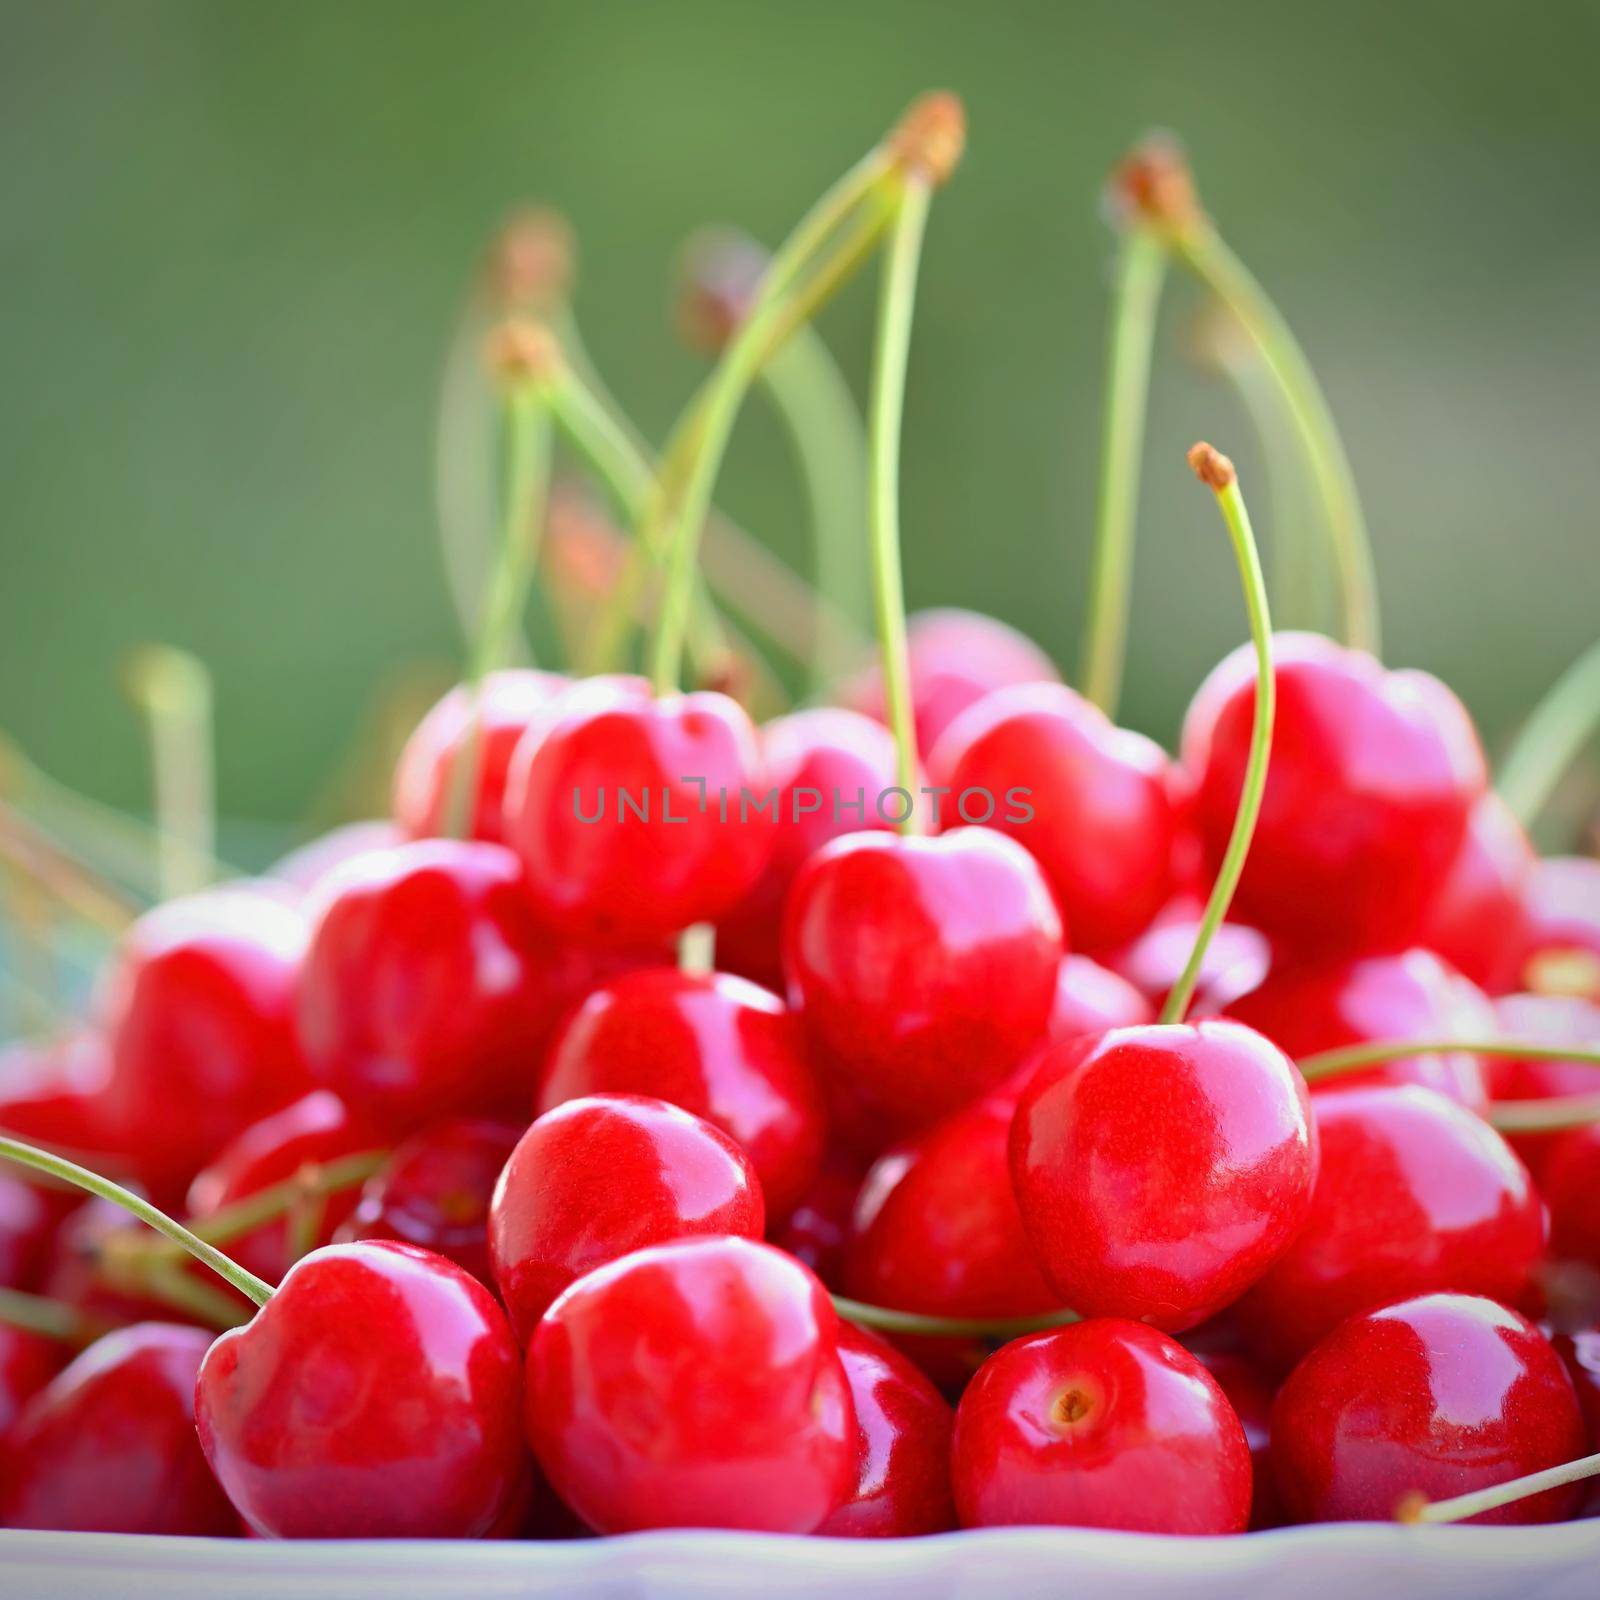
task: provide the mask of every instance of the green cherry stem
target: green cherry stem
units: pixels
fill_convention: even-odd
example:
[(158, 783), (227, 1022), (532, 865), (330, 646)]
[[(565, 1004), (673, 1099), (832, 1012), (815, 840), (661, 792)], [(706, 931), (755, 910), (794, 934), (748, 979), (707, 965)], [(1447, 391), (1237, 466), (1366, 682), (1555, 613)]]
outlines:
[(5, 1136), (0, 1136), (0, 1159), (6, 1159), (65, 1182), (117, 1205), (182, 1247), (256, 1305), (264, 1305), (273, 1292), (271, 1286), (236, 1263), (201, 1238), (138, 1195), (108, 1179), (62, 1157)]
[(1487, 1112), (1487, 1121), (1504, 1133), (1528, 1133), (1569, 1131), (1600, 1122), (1600, 1094), (1559, 1096), (1538, 1100), (1506, 1100), (1492, 1103)]
[(480, 722), (476, 702), (487, 674), (505, 665), (515, 647), (537, 566), (550, 472), (551, 426), (547, 391), (559, 357), (542, 327), (528, 321), (504, 323), (492, 342), (489, 357), (504, 385), (505, 478), (500, 545), (478, 620), (465, 683), (476, 704), (467, 735), (452, 765), (445, 809), (445, 832), (449, 837), (464, 837), (470, 820), (480, 757)]
[(1139, 487), (1155, 330), (1168, 257), (1160, 235), (1137, 220), (1123, 231), (1114, 282), (1103, 398), (1100, 466), (1089, 604), (1081, 679), (1083, 694), (1114, 719), (1120, 697), (1126, 651)]
[(963, 1319), (913, 1313), (864, 1303), (834, 1294), (832, 1301), (838, 1315), (852, 1322), (887, 1332), (939, 1338), (983, 1339), (1002, 1342), (1027, 1334), (1064, 1326), (1080, 1320), (1076, 1313), (1065, 1309), (1024, 1318), (1006, 1319)]
[(92, 1342), (103, 1330), (76, 1307), (56, 1299), (35, 1295), (8, 1288), (0, 1288), (0, 1323), (67, 1344), (81, 1346)]
[(1232, 462), (1206, 443), (1197, 443), (1188, 454), (1189, 463), (1202, 482), (1214, 492), (1234, 549), (1246, 603), (1257, 664), (1257, 683), (1251, 741), (1233, 828), (1186, 966), (1168, 996), (1159, 1018), (1162, 1024), (1182, 1023), (1192, 999), (1209, 945), (1229, 909), (1247, 858), (1264, 795), (1270, 763), (1276, 700), (1270, 609), (1258, 550)]
[(1430, 1501), (1419, 1495), (1407, 1496), (1396, 1511), (1396, 1520), (1408, 1524), (1447, 1524), (1460, 1522), (1543, 1492), (1600, 1476), (1600, 1452), (1550, 1468), (1516, 1478), (1503, 1483), (1442, 1500)]
[(1302, 1075), (1309, 1083), (1332, 1078), (1391, 1061), (1414, 1056), (1454, 1053), (1544, 1061), (1571, 1061), (1600, 1067), (1600, 1049), (1501, 1039), (1453, 1039), (1425, 1038), (1364, 1043), (1318, 1052), (1298, 1062)]
[[(932, 193), (931, 182), (918, 174), (907, 179), (899, 211), (892, 225), (881, 281), (869, 405), (868, 440), (868, 523), (875, 607), (887, 719), (896, 742), (896, 784), (911, 796), (917, 794), (916, 751), (902, 570), (899, 513), (899, 457), (912, 320), (920, 254)], [(913, 802), (898, 827), (903, 835), (921, 832), (919, 808)]]
[(1600, 641), (1571, 664), (1528, 716), (1501, 767), (1496, 783), (1499, 793), (1525, 828), (1531, 827), (1546, 806), (1559, 780), (1600, 725)]
[(164, 644), (140, 648), (128, 661), (125, 676), (128, 695), (145, 722), (150, 748), (158, 858), (158, 883), (162, 898), (172, 898), (202, 889), (215, 879), (215, 818), (212, 679), (204, 664), (193, 654)]

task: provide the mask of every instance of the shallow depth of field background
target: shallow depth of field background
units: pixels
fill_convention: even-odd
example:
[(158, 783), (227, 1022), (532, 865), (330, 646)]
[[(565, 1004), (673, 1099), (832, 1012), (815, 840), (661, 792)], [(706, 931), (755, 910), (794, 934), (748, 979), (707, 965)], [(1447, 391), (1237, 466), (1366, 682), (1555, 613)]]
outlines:
[[(264, 7), (233, 0), (3, 0), (0, 19), (0, 725), (55, 775), (118, 804), (143, 805), (144, 756), (116, 676), (131, 645), (165, 639), (202, 653), (218, 679), (221, 801), (226, 815), (290, 825), (318, 804), (382, 689), (415, 662), (446, 672), (458, 641), (440, 577), (431, 491), (433, 410), (447, 333), (487, 235), (509, 205), (540, 198), (570, 214), (582, 245), (578, 316), (609, 383), (658, 438), (702, 369), (672, 335), (665, 289), (677, 244), (699, 223), (737, 221), (768, 242), (926, 86), (958, 88), (971, 110), (970, 159), (934, 208), (907, 412), (904, 504), (910, 598), (991, 608), (1075, 664), (1087, 553), (1110, 238), (1096, 211), (1101, 174), (1131, 138), (1154, 123), (1182, 132), (1224, 231), (1277, 296), (1311, 352), (1346, 433), (1379, 547), (1390, 658), (1445, 673), (1499, 745), (1529, 702), (1600, 627), (1600, 207), (1600, 101), (1593, 84), (1600, 11), (1580, 3), (1353, 0), (1321, 9), (1243, 0), (1198, 5), (685, 0), (649, 5), (344, 0)], [(1181, 280), (1164, 324), (1148, 459), (1126, 718), (1169, 740), (1198, 676), (1246, 631), (1224, 536), (1180, 454), (1200, 434), (1233, 451), (1259, 487), (1258, 453), (1227, 389), (1187, 365), (1183, 335), (1198, 300)], [(805, 562), (806, 515), (782, 435), (758, 397), (737, 437), (720, 498), (794, 563)], [(858, 283), (823, 325), (861, 392), (872, 291)]]

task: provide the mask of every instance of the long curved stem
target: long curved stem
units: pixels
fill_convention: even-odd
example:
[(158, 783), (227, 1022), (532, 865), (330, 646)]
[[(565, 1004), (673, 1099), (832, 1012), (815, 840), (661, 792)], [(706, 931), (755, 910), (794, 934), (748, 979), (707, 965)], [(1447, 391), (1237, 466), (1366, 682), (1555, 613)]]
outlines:
[[(898, 215), (893, 224), (881, 284), (874, 352), (868, 435), (868, 522), (887, 721), (896, 741), (896, 784), (910, 796), (916, 795), (916, 749), (903, 586), (899, 514), (899, 457), (912, 319), (921, 246), (931, 199), (931, 184), (914, 175), (907, 182)], [(920, 832), (920, 811), (913, 799), (898, 827), (903, 834)]]
[(7, 1288), (0, 1288), (0, 1324), (18, 1328), (65, 1344), (82, 1345), (92, 1342), (101, 1330), (77, 1307), (62, 1301)]
[(1204, 284), (1230, 309), (1251, 337), (1283, 392), (1326, 511), (1341, 591), (1344, 642), (1377, 655), (1381, 650), (1380, 618), (1371, 542), (1353, 473), (1330, 408), (1308, 360), (1284, 318), (1261, 285), (1205, 218), (1197, 218), (1172, 233), (1172, 248)]
[(1430, 1501), (1418, 1496), (1408, 1497), (1397, 1510), (1396, 1521), (1417, 1524), (1444, 1524), (1460, 1522), (1543, 1492), (1600, 1476), (1600, 1453), (1595, 1453), (1560, 1465), (1447, 1499)]
[(8, 1137), (0, 1136), (0, 1159), (10, 1160), (75, 1186), (119, 1206), (182, 1247), (256, 1305), (264, 1305), (273, 1292), (271, 1287), (137, 1194), (69, 1160)]
[(1512, 1133), (1563, 1132), (1585, 1127), (1600, 1121), (1600, 1094), (1556, 1096), (1540, 1100), (1510, 1100), (1493, 1102), (1488, 1109), (1487, 1120), (1501, 1132)]
[(1168, 256), (1161, 239), (1152, 228), (1135, 223), (1123, 234), (1113, 293), (1103, 401), (1100, 468), (1095, 525), (1094, 555), (1082, 671), (1082, 690), (1106, 715), (1115, 717), (1121, 691), (1129, 619), (1138, 496), (1155, 329)]
[(1600, 725), (1600, 642), (1595, 643), (1566, 670), (1529, 715), (1501, 767), (1495, 787), (1525, 828), (1530, 827), (1545, 807), (1561, 777)]
[(1600, 1049), (1501, 1039), (1422, 1039), (1369, 1042), (1318, 1052), (1299, 1061), (1300, 1073), (1309, 1082), (1328, 1079), (1398, 1059), (1424, 1055), (1457, 1053), (1543, 1061), (1575, 1062), (1600, 1067)]
[(908, 1312), (864, 1303), (834, 1294), (832, 1301), (838, 1314), (850, 1321), (887, 1332), (939, 1338), (972, 1338), (1001, 1341), (1070, 1324), (1080, 1319), (1076, 1313), (1066, 1309), (1022, 1318), (1002, 1319), (953, 1318)]
[(1261, 807), (1269, 771), (1276, 700), (1270, 609), (1257, 546), (1232, 464), (1208, 445), (1198, 444), (1189, 453), (1190, 464), (1215, 495), (1231, 540), (1243, 588), (1257, 664), (1257, 683), (1251, 741), (1233, 828), (1185, 968), (1167, 998), (1159, 1020), (1164, 1024), (1181, 1023), (1192, 999), (1211, 940), (1227, 914), (1244, 867)]

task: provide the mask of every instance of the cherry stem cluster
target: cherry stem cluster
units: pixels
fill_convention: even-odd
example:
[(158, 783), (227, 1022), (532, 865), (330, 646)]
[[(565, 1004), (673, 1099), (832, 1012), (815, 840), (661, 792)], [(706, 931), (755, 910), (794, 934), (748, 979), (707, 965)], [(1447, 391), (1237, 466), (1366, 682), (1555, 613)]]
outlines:
[(1270, 609), (1257, 546), (1231, 461), (1203, 442), (1190, 450), (1189, 461), (1201, 480), (1213, 490), (1229, 533), (1241, 579), (1257, 662), (1257, 683), (1251, 741), (1232, 831), (1201, 920), (1188, 961), (1161, 1010), (1162, 1024), (1181, 1023), (1188, 1010), (1212, 939), (1227, 914), (1244, 867), (1263, 800), (1270, 762), (1276, 701)]
[(1525, 828), (1531, 827), (1547, 805), (1562, 776), (1600, 724), (1600, 643), (1594, 644), (1566, 670), (1529, 715), (1501, 767), (1496, 783), (1500, 795)]

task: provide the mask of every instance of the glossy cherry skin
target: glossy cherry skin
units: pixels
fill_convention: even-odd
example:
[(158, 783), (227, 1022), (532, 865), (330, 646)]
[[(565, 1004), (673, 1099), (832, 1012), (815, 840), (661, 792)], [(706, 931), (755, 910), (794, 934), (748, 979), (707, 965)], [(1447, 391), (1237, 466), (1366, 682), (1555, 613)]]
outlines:
[(69, 1345), (5, 1322), (0, 1322), (0, 1444), (28, 1401), (65, 1366), (72, 1352)]
[(268, 868), (265, 877), (272, 883), (300, 896), (308, 894), (333, 872), (354, 858), (402, 844), (407, 839), (394, 822), (386, 820), (370, 819), (340, 825), (289, 852)]
[(805, 1263), (830, 1289), (840, 1285), (845, 1246), (851, 1230), (851, 1218), (864, 1175), (862, 1162), (848, 1151), (836, 1145), (826, 1151), (820, 1168), (808, 1190), (787, 1217), (768, 1225), (768, 1241)]
[(19, 1041), (0, 1048), (0, 1129), (26, 1141), (51, 1147), (104, 1171), (126, 1172), (128, 1167), (105, 1111), (111, 1071), (110, 1053), (101, 1034), (88, 1029), (75, 1029), (47, 1042)]
[(167, 902), (142, 916), (129, 931), (103, 985), (98, 1008), (113, 1063), (102, 1105), (108, 1125), (134, 1168), (159, 1199), (181, 1189), (235, 1134), (313, 1088), (296, 1043), (293, 1024), (294, 985), (307, 938), (303, 916), (293, 905), (266, 891), (237, 885)]
[(1174, 1332), (1193, 1327), (1233, 1301), (1289, 1247), (1309, 1212), (1317, 1169), (1317, 1146), (1305, 1084), (1288, 1058), (1261, 1035), (1234, 1023), (1208, 1022), (1195, 1025), (1125, 1029), (1053, 1047), (1020, 1097), (1010, 1136), (1010, 1165), (1022, 1220), (1038, 1261), (1063, 1303), (1085, 1315), (1133, 1316)]
[(760, 1183), (746, 1154), (719, 1128), (675, 1106), (646, 1096), (612, 1094), (569, 1100), (538, 1118), (518, 1142), (502, 1172), (491, 1200), (488, 1239), (494, 1274), (518, 1336), (526, 1343), (546, 1309), (574, 1280), (633, 1250), (693, 1234), (738, 1235), (760, 1239), (765, 1221)]
[(962, 1526), (1063, 1525), (1175, 1534), (1220, 1534), (1244, 1531), (1250, 1513), (1251, 1457), (1242, 1427), (1212, 1376), (1175, 1341), (1145, 1324), (1102, 1318), (1014, 1340), (989, 1359), (964, 1394), (957, 1411), (952, 1460), (956, 1504)]
[(404, 746), (395, 771), (392, 801), (393, 816), (404, 837), (416, 839), (446, 834), (455, 762), (467, 749), (476, 723), (475, 751), (476, 779), (471, 795), (467, 837), (497, 843), (505, 843), (504, 809), (507, 775), (516, 746), (530, 726), (571, 684), (560, 674), (532, 669), (511, 669), (489, 673), (476, 689), (462, 684), (452, 688), (423, 717)]
[(81, 1202), (78, 1192), (47, 1187), (27, 1181), (14, 1169), (0, 1168), (0, 1288), (36, 1292), (48, 1269), (58, 1228), (65, 1217)]
[[(761, 753), (767, 783), (777, 794), (777, 817), (771, 854), (755, 885), (718, 921), (717, 961), (728, 970), (777, 990), (783, 987), (780, 937), (783, 909), (793, 880), (803, 863), (827, 842), (848, 832), (877, 829), (889, 832), (894, 824), (881, 815), (877, 803), (898, 783), (893, 735), (883, 724), (857, 712), (835, 707), (811, 707), (776, 718), (759, 729)], [(883, 802), (892, 816), (900, 802), (897, 797)]]
[(1563, 1135), (1549, 1154), (1539, 1186), (1550, 1211), (1550, 1253), (1559, 1260), (1582, 1263), (1600, 1273), (1600, 1124), (1591, 1124)]
[(1061, 962), (1053, 1005), (1047, 1025), (1047, 1038), (1051, 1043), (1107, 1031), (1112, 1028), (1131, 1027), (1155, 1022), (1156, 1007), (1134, 983), (1085, 956), (1070, 954)]
[(1530, 875), (1524, 898), (1527, 935), (1521, 984), (1534, 991), (1576, 995), (1600, 1005), (1600, 861), (1583, 857), (1557, 857), (1537, 862)]
[[(946, 822), (980, 821), (1018, 840), (1037, 858), (1057, 897), (1075, 947), (1095, 954), (1113, 949), (1141, 932), (1174, 890), (1173, 857), (1179, 824), (1167, 756), (1151, 739), (1115, 726), (1099, 709), (1062, 683), (1032, 683), (1001, 689), (972, 705), (950, 724), (929, 758), (931, 780), (953, 791), (943, 806)], [(1026, 792), (1025, 820), (1015, 820), (1006, 796), (1015, 788)], [(961, 796), (979, 791), (962, 812)], [(977, 814), (991, 806), (993, 819)]]
[[(1528, 1320), (1490, 1299), (1436, 1292), (1348, 1318), (1314, 1348), (1287, 1379), (1272, 1409), (1271, 1452), (1278, 1488), (1289, 1516), (1298, 1521), (1388, 1520), (1411, 1494), (1442, 1500), (1560, 1464), (1585, 1453), (1586, 1437), (1578, 1401), (1558, 1354)], [(1570, 1486), (1518, 1501), (1471, 1519), (1472, 1523), (1523, 1524), (1561, 1520), (1576, 1506), (1579, 1487)]]
[(668, 1527), (731, 1528), (809, 1534), (853, 1493), (859, 1479), (857, 1426), (839, 1353), (837, 1318), (824, 1290), (807, 1268), (767, 1245), (736, 1237), (707, 1237), (656, 1245), (622, 1257), (576, 1281), (544, 1314), (529, 1350), (526, 1424), (537, 1459), (553, 1487), (587, 1524), (604, 1534)]
[[(1567, 1044), (1590, 1049), (1600, 1048), (1600, 1004), (1574, 996), (1519, 993), (1502, 997), (1496, 1004), (1496, 1036), (1556, 1046)], [(1537, 1100), (1567, 1096), (1586, 1096), (1600, 1092), (1600, 1071), (1587, 1062), (1501, 1057), (1485, 1057), (1484, 1066), (1492, 1100)], [(1563, 1134), (1523, 1132), (1507, 1134), (1508, 1141), (1538, 1181), (1542, 1180), (1546, 1159)]]
[(1000, 1084), (1042, 1036), (1050, 1017), (1064, 937), (1052, 894), (1034, 860), (1015, 842), (987, 829), (963, 828), (929, 839), (865, 833), (837, 839), (813, 856), (796, 880), (785, 918), (784, 946), (791, 1004), (800, 1007), (835, 1102), (880, 1133), (878, 1144), (932, 1122)]
[[(362, 1152), (380, 1149), (383, 1142), (354, 1118), (339, 1097), (326, 1090), (316, 1090), (243, 1131), (191, 1183), (186, 1204), (188, 1217), (203, 1221), (237, 1203), (317, 1166)], [(292, 1263), (288, 1222), (281, 1217), (228, 1240), (225, 1248), (231, 1257), (268, 1282), (276, 1284)], [(327, 1243), (356, 1203), (357, 1186), (322, 1195), (320, 1217), (310, 1246)]]
[(858, 1432), (857, 1476), (854, 1491), (816, 1530), (820, 1536), (861, 1538), (914, 1536), (944, 1531), (956, 1525), (951, 1483), (950, 1448), (954, 1417), (951, 1407), (912, 1361), (871, 1332), (844, 1321), (838, 1328), (838, 1352), (848, 1384)]
[(538, 1068), (538, 1047), (550, 1022), (541, 962), (545, 939), (530, 910), (516, 857), (500, 845), (428, 839), (357, 859), (327, 878), (311, 903), (312, 933), (298, 984), (297, 1023), (304, 1054), (317, 1077), (381, 1129), (403, 1133), (449, 1115), (519, 1113), (526, 1106)]
[(1500, 994), (1516, 987), (1528, 940), (1525, 894), (1535, 863), (1534, 851), (1520, 823), (1499, 796), (1492, 792), (1485, 794), (1472, 811), (1465, 836), (1417, 939), (1490, 994)]
[[(1199, 900), (1180, 899), (1164, 910), (1143, 934), (1106, 959), (1114, 971), (1141, 991), (1159, 1010), (1185, 969), (1196, 941), (1204, 908)], [(1225, 920), (1216, 930), (1206, 950), (1188, 1015), (1192, 1021), (1220, 1016), (1235, 1000), (1260, 986), (1273, 968), (1273, 950), (1270, 941), (1257, 929)]]
[(406, 1244), (374, 1241), (326, 1246), (299, 1261), (251, 1323), (217, 1338), (201, 1367), (196, 1392), (196, 1422), (207, 1459), (239, 1512), (257, 1533), (280, 1538), (474, 1538), (488, 1533), (525, 1483), (526, 1455), (517, 1425), (522, 1390), (518, 1350), (504, 1315), (488, 1291), (452, 1262)]
[[(908, 621), (907, 636), (915, 732), (919, 751), (926, 757), (955, 718), (990, 692), (1013, 685), (1060, 681), (1054, 665), (1039, 647), (1012, 627), (984, 614), (957, 608), (936, 608), (913, 614)], [(882, 722), (886, 717), (880, 669), (874, 664), (844, 688), (844, 704)]]
[[(1557, 1334), (1552, 1339), (1552, 1344), (1564, 1362), (1580, 1403), (1588, 1431), (1591, 1450), (1600, 1449), (1600, 1326), (1570, 1334)], [(1588, 1499), (1593, 1500), (1595, 1492), (1591, 1484)]]
[(239, 1520), (207, 1465), (194, 1432), (195, 1376), (213, 1336), (201, 1330), (160, 1323), (143, 1323), (108, 1334), (89, 1347), (25, 1405), (0, 1451), (0, 1526), (64, 1531), (217, 1535), (237, 1534)]
[(751, 889), (771, 853), (775, 825), (754, 727), (738, 704), (721, 693), (699, 692), (656, 699), (632, 680), (591, 679), (566, 692), (529, 730), (517, 748), (507, 785), (506, 835), (525, 865), (530, 897), (546, 925), (570, 937), (603, 941), (660, 938), (725, 913)]
[[(1426, 673), (1386, 670), (1373, 658), (1315, 635), (1287, 633), (1276, 638), (1277, 717), (1263, 805), (1234, 905), (1240, 919), (1286, 944), (1317, 953), (1402, 947), (1414, 941), (1455, 859), (1486, 778), (1483, 755), (1468, 715), (1450, 690)], [(1181, 757), (1197, 783), (1195, 814), (1209, 862), (1216, 867), (1231, 833), (1247, 759), (1255, 697), (1255, 655), (1247, 646), (1223, 660), (1198, 691), (1185, 723)]]
[(519, 1125), (483, 1119), (458, 1119), (426, 1128), (397, 1146), (384, 1164), (363, 1186), (353, 1210), (336, 1234), (339, 1240), (386, 1238), (418, 1246), (453, 1261), (489, 1288), (495, 1287), (486, 1238), (490, 1205), (497, 1180), (523, 1131)]
[(1309, 1218), (1299, 1235), (1237, 1308), (1236, 1318), (1255, 1350), (1286, 1367), (1347, 1316), (1411, 1295), (1454, 1289), (1514, 1304), (1525, 1296), (1545, 1242), (1544, 1212), (1526, 1170), (1499, 1134), (1470, 1112), (1430, 1090), (1411, 1086), (1375, 1086), (1315, 1097), (1315, 1113), (1321, 1145), (1321, 1167)]
[[(1385, 1040), (1492, 1038), (1496, 1032), (1493, 1007), (1481, 991), (1428, 950), (1413, 949), (1400, 953), (1315, 962), (1278, 968), (1256, 989), (1229, 1005), (1226, 1015), (1267, 1035), (1297, 1062), (1322, 1050)], [(1487, 1108), (1488, 1092), (1481, 1058), (1464, 1052), (1400, 1058), (1328, 1080), (1313, 1092), (1341, 1092), (1354, 1085), (1378, 1082), (1413, 1083), (1434, 1089), (1477, 1111)]]
[(685, 974), (672, 967), (630, 973), (594, 989), (559, 1032), (551, 1047), (535, 1103), (538, 1113), (584, 1095), (612, 1093), (650, 1095), (681, 1107), (716, 1125), (742, 1147), (760, 1179), (769, 1218), (782, 1218), (798, 1203), (818, 1172), (824, 1143), (824, 1108), (800, 1023), (777, 997), (745, 980), (724, 974)]
[(1212, 1375), (1238, 1418), (1250, 1452), (1252, 1472), (1252, 1491), (1249, 1527), (1254, 1530), (1277, 1526), (1283, 1521), (1270, 1461), (1270, 1415), (1276, 1388), (1261, 1368), (1236, 1352), (1192, 1350), (1192, 1355)]

